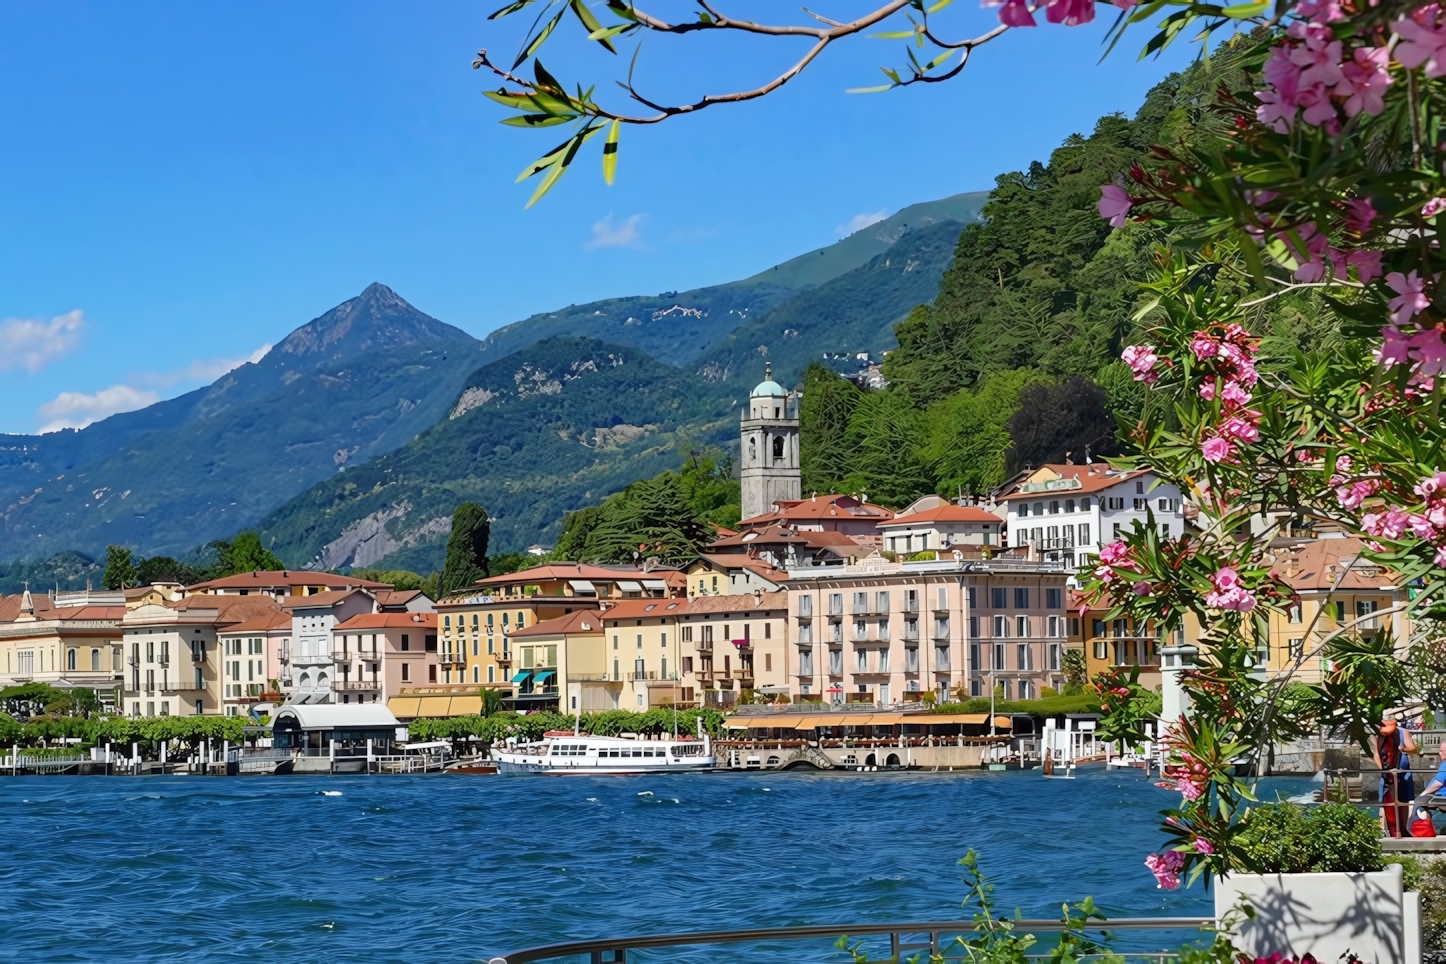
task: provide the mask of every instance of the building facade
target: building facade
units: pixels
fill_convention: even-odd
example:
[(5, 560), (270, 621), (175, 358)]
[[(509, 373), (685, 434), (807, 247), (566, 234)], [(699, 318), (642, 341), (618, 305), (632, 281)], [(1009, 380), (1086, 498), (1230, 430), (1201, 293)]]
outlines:
[(94, 690), (103, 707), (112, 709), (121, 702), (123, 667), (120, 623), (126, 612), (122, 593), (60, 593), (55, 598), (26, 592), (0, 599), (0, 687), (40, 681), (60, 689), (85, 688)]
[(947, 551), (956, 548), (965, 548), (975, 552), (985, 547), (1001, 547), (1003, 520), (996, 514), (974, 505), (957, 505), (939, 496), (925, 496), (891, 518), (877, 524), (884, 549), (902, 555), (928, 551)]
[(357, 613), (332, 628), (331, 658), (335, 674), (332, 681), (333, 703), (385, 703), (404, 688), (437, 682), (439, 661), (437, 625), (438, 617), (435, 612), (402, 612)]
[(861, 702), (883, 705), (916, 700), (931, 692), (938, 700), (987, 695), (997, 686), (1008, 698), (1035, 698), (1045, 685), (1059, 689), (1063, 681), (1063, 653), (1067, 642), (1066, 571), (1057, 565), (1006, 560), (966, 562), (942, 561), (895, 563), (876, 556), (850, 567), (791, 570), (788, 590), (791, 631), (790, 674), (797, 682), (797, 696), (836, 703)]
[[(291, 614), (292, 624), (289, 646), (282, 653), (283, 669), (281, 683), (288, 703), (328, 703), (333, 701), (338, 670), (332, 654), (333, 634), (336, 626), (356, 616), (376, 612), (377, 600), (369, 591), (361, 589), (343, 589), (312, 594), (286, 597), (281, 601), (282, 608)], [(436, 638), (434, 633), (429, 643), (435, 651)]]
[(246, 716), (258, 705), (279, 703), (282, 699), (280, 684), (282, 674), (281, 653), (289, 647), (293, 617), (278, 606), (274, 611), (259, 615), (221, 630), (217, 633), (221, 664), (221, 713), (231, 716)]

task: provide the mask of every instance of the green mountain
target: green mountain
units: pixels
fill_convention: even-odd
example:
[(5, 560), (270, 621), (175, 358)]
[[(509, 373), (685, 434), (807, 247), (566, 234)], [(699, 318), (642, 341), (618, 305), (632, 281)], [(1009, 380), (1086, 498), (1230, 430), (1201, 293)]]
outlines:
[(206, 388), (86, 427), (36, 437), (0, 436), (0, 558), (36, 558), (73, 548), (96, 556), (108, 542), (139, 545), (148, 553), (180, 555), (210, 539), (230, 535), (338, 469), (398, 447), (442, 418), (477, 363), (477, 341), (465, 332), (423, 314), (381, 284), (377, 284), (293, 332), (260, 361), (241, 366)]
[(371, 566), (428, 570), (437, 567), (455, 506), (466, 500), (482, 503), (491, 517), (491, 541), (498, 549), (522, 548), (554, 530), (563, 513), (593, 503), (633, 482), (679, 464), (691, 446), (725, 441), (736, 432), (734, 400), (636, 349), (584, 338), (552, 337), (478, 369), (463, 385), (445, 418), (400, 449), (340, 473), (291, 500), (259, 524), (263, 542), (284, 559), (327, 568)]

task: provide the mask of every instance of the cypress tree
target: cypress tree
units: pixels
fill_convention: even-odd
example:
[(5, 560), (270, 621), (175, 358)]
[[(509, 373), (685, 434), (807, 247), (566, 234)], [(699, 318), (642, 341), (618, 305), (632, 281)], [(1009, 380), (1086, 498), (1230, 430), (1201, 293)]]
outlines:
[(106, 547), (107, 559), (102, 581), (105, 589), (114, 591), (137, 585), (139, 580), (139, 574), (133, 560), (132, 551), (126, 547), (112, 544)]
[(472, 502), (464, 502), (454, 512), (451, 534), (448, 541), (446, 557), (440, 587), (442, 596), (454, 593), (469, 586), (488, 575), (487, 553), (490, 534), (490, 520), (484, 507)]
[(802, 485), (805, 491), (833, 492), (837, 490), (851, 470), (852, 453), (848, 437), (849, 423), (861, 393), (851, 380), (843, 378), (821, 363), (813, 361), (805, 372), (803, 396), (800, 406), (800, 454)]

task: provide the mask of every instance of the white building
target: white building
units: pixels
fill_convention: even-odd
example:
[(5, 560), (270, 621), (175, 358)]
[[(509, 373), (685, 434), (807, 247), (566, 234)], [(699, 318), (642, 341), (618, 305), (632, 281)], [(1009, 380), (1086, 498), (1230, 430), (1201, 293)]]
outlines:
[[(323, 592), (307, 596), (286, 597), (282, 605), (292, 615), (291, 640), (282, 657), (282, 691), (289, 703), (333, 703), (333, 685), (336, 673), (332, 651), (333, 631), (338, 624), (358, 615), (376, 612), (379, 608), (376, 597), (366, 590), (353, 589)], [(431, 641), (435, 650), (435, 632)]]
[(1087, 564), (1097, 558), (1101, 546), (1119, 539), (1137, 523), (1155, 525), (1163, 536), (1177, 537), (1182, 534), (1184, 519), (1180, 490), (1170, 483), (1157, 484), (1157, 477), (1150, 471), (1122, 472), (1104, 464), (1042, 466), (999, 500), (1005, 509), (1010, 547), (1029, 547), (1029, 558), (1051, 561), (1070, 567)]
[(966, 546), (1000, 546), (1003, 521), (998, 515), (977, 506), (954, 504), (936, 494), (922, 497), (887, 521), (878, 522), (884, 549), (905, 555), (922, 551), (943, 550)]

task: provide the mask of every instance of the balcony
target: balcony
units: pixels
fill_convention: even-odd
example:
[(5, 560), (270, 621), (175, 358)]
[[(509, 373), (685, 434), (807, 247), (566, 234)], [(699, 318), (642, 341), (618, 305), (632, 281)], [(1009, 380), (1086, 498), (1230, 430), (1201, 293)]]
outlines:
[(509, 651), (504, 650), (500, 653), (493, 654), (493, 658), (496, 664), (504, 667), (509, 666), (512, 662), (512, 658)]
[[(191, 655), (192, 661), (196, 663), (205, 663), (206, 657), (204, 650), (192, 650)], [(286, 653), (284, 651), (281, 658), (284, 662), (288, 658)]]
[(710, 667), (706, 667), (697, 669), (694, 675), (699, 682), (707, 683), (711, 683), (715, 677), (714, 670)]
[[(203, 680), (199, 686), (195, 680), (183, 681), (178, 680), (164, 683), (161, 687), (161, 692), (166, 693), (173, 693), (191, 691), (200, 691), (206, 688)], [(151, 691), (147, 691), (148, 696)]]
[(567, 678), (568, 683), (577, 682), (607, 682), (609, 678), (607, 673), (568, 673)]
[(735, 640), (733, 641), (735, 645), (740, 652), (752, 652), (752, 639), (744, 639), (742, 640)]
[(162, 667), (169, 667), (170, 663), (169, 654), (162, 654), (157, 661), (158, 665)]
[(911, 599), (905, 598), (903, 605), (903, 611), (907, 613), (915, 613), (920, 611), (920, 604), (918, 599)]
[(345, 650), (331, 650), (331, 657), (334, 662), (341, 663), (349, 663), (360, 655), (356, 653)]
[(383, 686), (379, 679), (374, 678), (369, 680), (361, 679), (355, 680), (344, 679), (333, 682), (333, 690), (343, 692), (370, 692), (379, 691)]
[(750, 668), (733, 669), (730, 674), (730, 678), (738, 680), (754, 680), (754, 670)]
[(696, 651), (702, 653), (706, 652), (711, 653), (713, 650), (713, 642), (710, 640), (701, 640), (693, 644)]
[(444, 651), (438, 654), (438, 663), (445, 666), (452, 665), (460, 666), (465, 664), (466, 660), (466, 656), (465, 651), (458, 652)]

